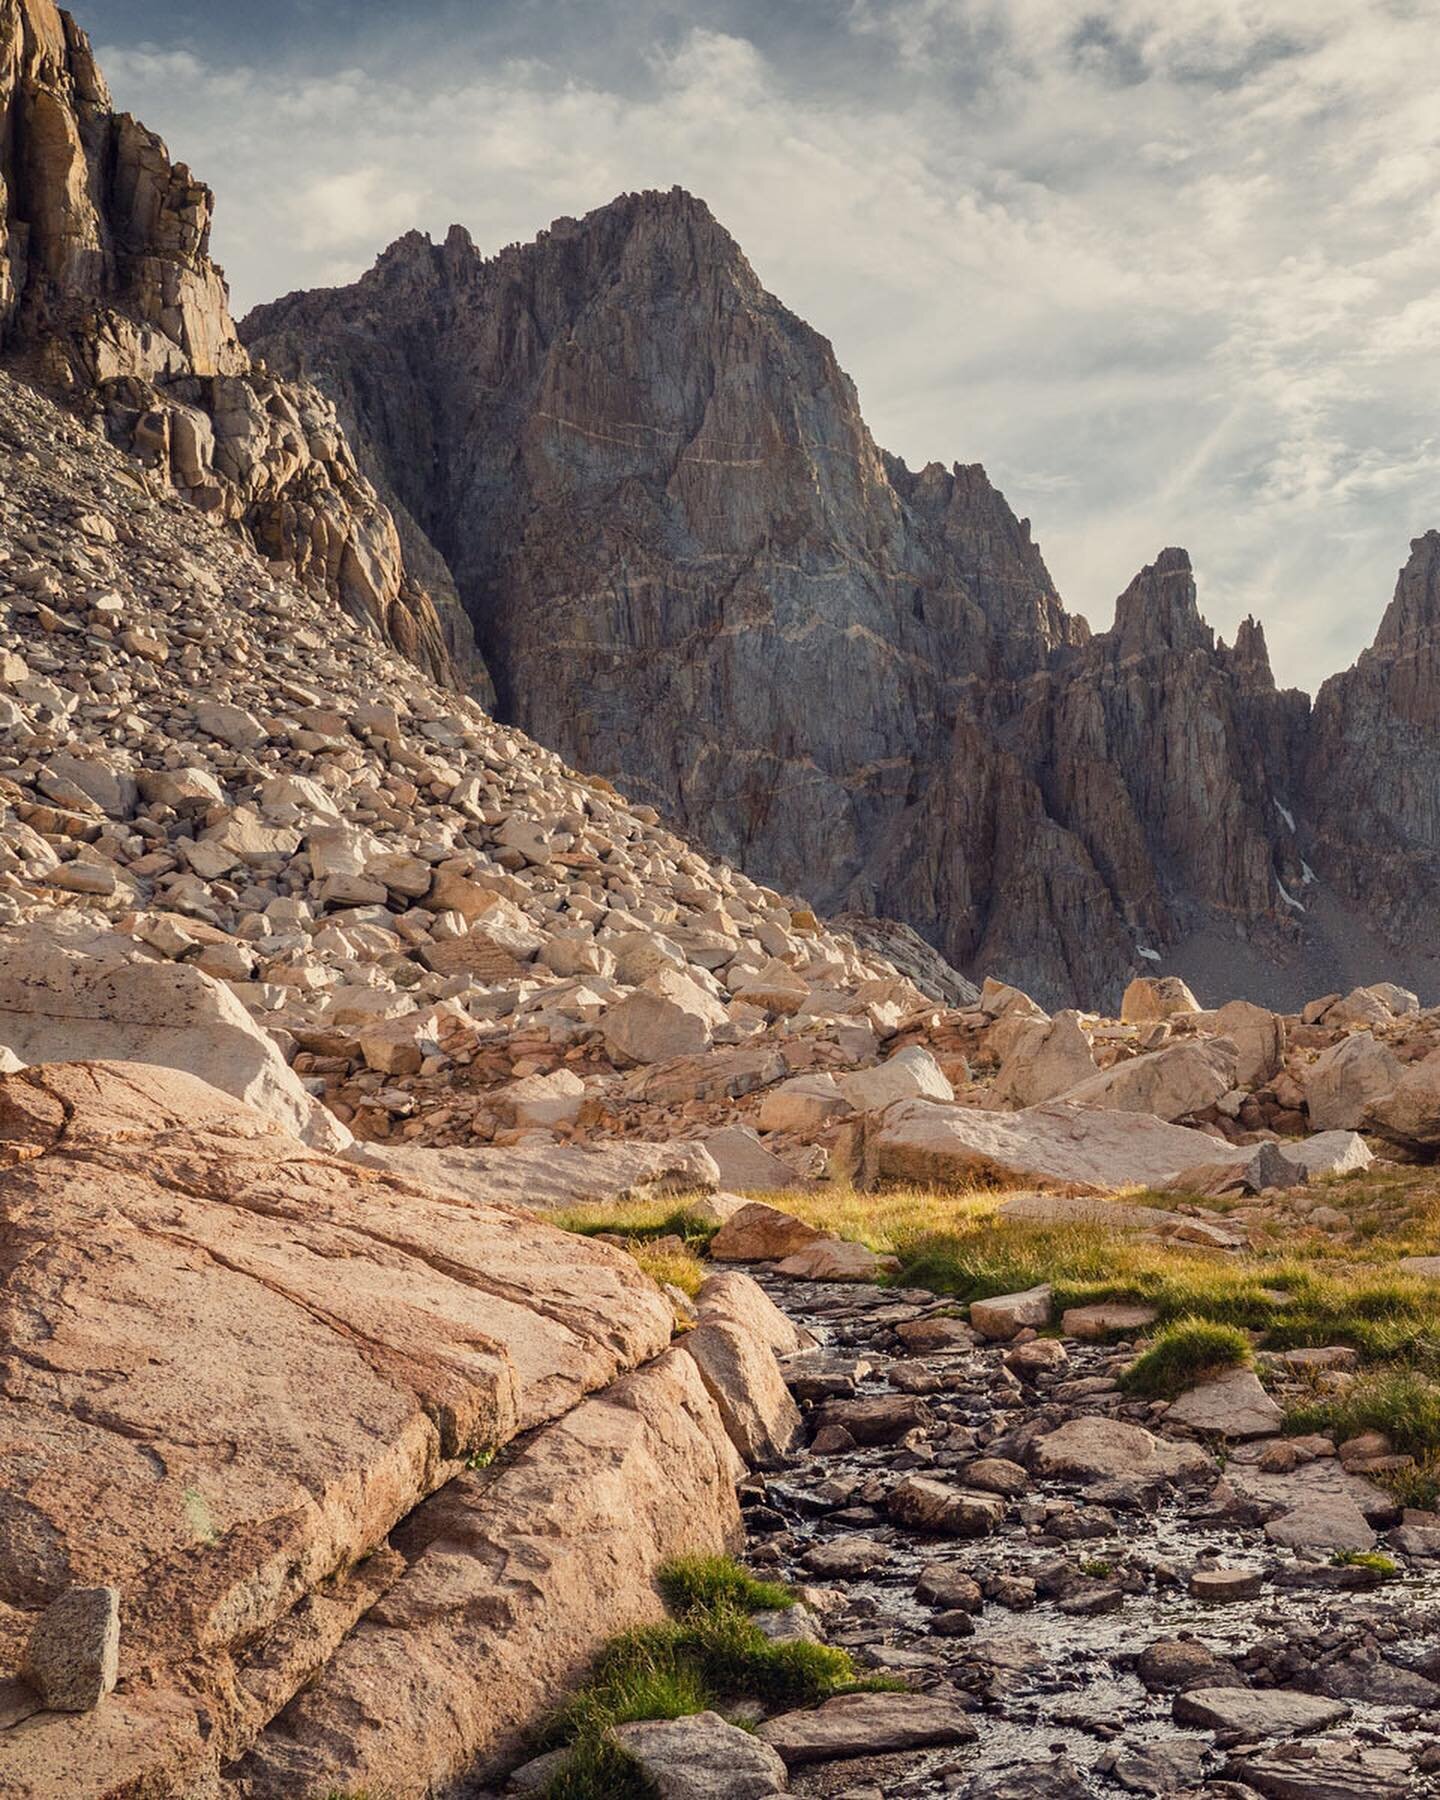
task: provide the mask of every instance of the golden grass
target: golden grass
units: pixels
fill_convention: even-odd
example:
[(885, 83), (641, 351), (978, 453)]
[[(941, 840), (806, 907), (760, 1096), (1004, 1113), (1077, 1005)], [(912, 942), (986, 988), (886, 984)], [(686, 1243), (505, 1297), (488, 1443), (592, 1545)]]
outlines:
[(643, 1239), (633, 1239), (625, 1246), (641, 1269), (658, 1283), (671, 1285), (693, 1298), (710, 1272), (693, 1252), (660, 1249)]
[[(1440, 1284), (1399, 1271), (1394, 1264), (1405, 1254), (1440, 1254), (1440, 1168), (1384, 1168), (1327, 1182), (1318, 1193), (1353, 1219), (1355, 1240), (1344, 1244), (1323, 1232), (1286, 1228), (1259, 1234), (1257, 1248), (1241, 1255), (1156, 1243), (1094, 1225), (1045, 1226), (1003, 1222), (996, 1214), (1005, 1193), (982, 1187), (951, 1191), (903, 1185), (872, 1193), (837, 1184), (753, 1195), (817, 1226), (901, 1259), (900, 1284), (922, 1286), (966, 1301), (1050, 1282), (1059, 1308), (1108, 1299), (1137, 1299), (1157, 1306), (1162, 1324), (1185, 1318), (1211, 1320), (1261, 1334), (1272, 1349), (1348, 1342), (1368, 1360), (1402, 1360), (1440, 1369)], [(612, 1231), (642, 1239), (679, 1231), (699, 1253), (710, 1235), (684, 1220), (684, 1201), (673, 1197), (641, 1206), (581, 1208), (555, 1217), (555, 1223), (580, 1232)], [(1186, 1197), (1136, 1191), (1118, 1199), (1173, 1207)], [(703, 1277), (704, 1265), (687, 1256), (688, 1279)]]

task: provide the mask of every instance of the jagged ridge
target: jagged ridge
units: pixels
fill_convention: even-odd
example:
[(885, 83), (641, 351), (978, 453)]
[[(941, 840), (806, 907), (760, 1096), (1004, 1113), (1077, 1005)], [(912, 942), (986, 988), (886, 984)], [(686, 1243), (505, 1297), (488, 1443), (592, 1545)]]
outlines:
[(315, 379), (334, 397), (368, 465), (451, 568), (494, 675), (502, 713), (579, 763), (620, 778), (764, 879), (818, 888), (824, 901), (904, 918), (962, 968), (1016, 978), (1050, 1000), (1111, 1001), (1148, 952), (1238, 928), (1268, 966), (1299, 959), (1310, 925), (1293, 898), (1325, 851), (1306, 836), (1307, 701), (1274, 688), (1261, 628), (1248, 621), (1229, 648), (1202, 621), (1185, 552), (1168, 550), (1120, 598), (1114, 630), (1097, 637), (1064, 610), (1030, 532), (976, 465), (911, 469), (876, 447), (830, 345), (771, 296), (701, 201), (678, 190), (630, 195), (486, 260), (459, 226), (440, 245), (412, 232), (350, 288), (290, 296), (249, 316), (241, 335), (274, 366)]

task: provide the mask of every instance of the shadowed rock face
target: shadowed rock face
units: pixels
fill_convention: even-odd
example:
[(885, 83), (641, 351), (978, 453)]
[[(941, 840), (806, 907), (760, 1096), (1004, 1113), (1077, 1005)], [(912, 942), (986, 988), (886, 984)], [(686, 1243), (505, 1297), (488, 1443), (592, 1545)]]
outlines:
[(765, 880), (908, 922), (958, 966), (1008, 975), (1050, 1000), (1115, 998), (1143, 943), (1163, 945), (1216, 914), (1282, 938), (1288, 928), (1274, 877), (1301, 875), (1273, 796), (1290, 792), (1304, 699), (1276, 694), (1258, 626), (1227, 650), (1201, 621), (1185, 553), (1169, 550), (1122, 596), (1115, 631), (1098, 638), (1063, 610), (1031, 533), (977, 466), (909, 468), (875, 446), (829, 344), (764, 291), (735, 244), (701, 203), (679, 191), (630, 195), (487, 261), (458, 226), (440, 246), (411, 233), (352, 288), (292, 296), (249, 316), (242, 335), (274, 367), (318, 381), (335, 400), (368, 469), (449, 565), (475, 626), (505, 714), (578, 764), (604, 771)]
[(229, 315), (226, 282), (208, 254), (213, 197), (143, 124), (114, 110), (84, 32), (49, 0), (0, 0), (0, 361), (102, 420), (113, 437), (206, 512), (244, 525), (265, 554), (292, 566), (434, 674), (471, 673), (472, 646), (462, 613), (441, 581), (433, 598), (415, 579), (444, 573), (435, 565), (406, 571), (394, 522), (357, 466), (327, 400), (314, 388), (276, 380), (253, 369)]
[(1350, 669), (1325, 681), (1316, 699), (1308, 749), (1307, 781), (1314, 821), (1316, 867), (1344, 893), (1365, 907), (1388, 935), (1433, 955), (1437, 947), (1435, 898), (1440, 880), (1440, 533), (1432, 531), (1415, 540), (1373, 644)]

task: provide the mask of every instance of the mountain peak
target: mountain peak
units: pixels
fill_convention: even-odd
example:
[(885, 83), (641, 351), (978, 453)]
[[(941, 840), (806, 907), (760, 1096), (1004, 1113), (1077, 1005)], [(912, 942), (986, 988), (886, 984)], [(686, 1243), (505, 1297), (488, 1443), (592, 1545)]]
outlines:
[(1440, 531), (1431, 530), (1412, 540), (1410, 556), (1399, 573), (1394, 595), (1381, 621), (1374, 643), (1375, 651), (1397, 651), (1413, 647), (1418, 640), (1440, 638)]
[(1111, 636), (1119, 657), (1193, 649), (1214, 649), (1213, 633), (1200, 615), (1192, 566), (1188, 551), (1174, 546), (1163, 550), (1152, 565), (1146, 565), (1117, 600), (1115, 622)]

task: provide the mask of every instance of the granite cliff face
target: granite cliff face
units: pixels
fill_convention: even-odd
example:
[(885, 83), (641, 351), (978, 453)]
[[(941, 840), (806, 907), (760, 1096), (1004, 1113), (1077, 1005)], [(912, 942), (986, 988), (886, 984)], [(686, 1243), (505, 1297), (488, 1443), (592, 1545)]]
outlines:
[(0, 0), (0, 361), (103, 422), (111, 436), (201, 509), (244, 526), (264, 554), (330, 594), (432, 672), (469, 671), (469, 633), (453, 595), (440, 584), (433, 598), (405, 568), (395, 524), (358, 468), (327, 400), (314, 387), (280, 381), (255, 370), (234, 329), (222, 274), (208, 255), (213, 194), (170, 156), (161, 140), (130, 116), (116, 113), (83, 31), (50, 0)]
[(1301, 859), (1285, 820), (1298, 775), (1306, 701), (1275, 691), (1258, 626), (1227, 649), (1201, 620), (1185, 554), (1169, 550), (1121, 596), (1115, 630), (1098, 637), (1063, 609), (1029, 529), (976, 465), (913, 470), (876, 447), (830, 345), (764, 290), (735, 244), (700, 202), (679, 191), (631, 195), (485, 260), (458, 226), (440, 246), (411, 233), (351, 288), (293, 296), (252, 313), (241, 333), (267, 365), (324, 387), (418, 553), (444, 559), (473, 621), (504, 715), (578, 763), (612, 776), (765, 880), (908, 921), (958, 966), (1017, 978), (1049, 1000), (1113, 998), (1144, 956), (1218, 920), (1284, 951), (1297, 929), (1280, 887), (1301, 881)]
[(1440, 532), (1431, 531), (1415, 540), (1373, 644), (1350, 670), (1327, 679), (1317, 695), (1308, 746), (1307, 789), (1314, 833), (1314, 862), (1340, 891), (1365, 908), (1391, 937), (1430, 957), (1436, 953), (1436, 895), (1440, 888)]

